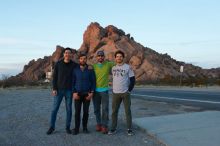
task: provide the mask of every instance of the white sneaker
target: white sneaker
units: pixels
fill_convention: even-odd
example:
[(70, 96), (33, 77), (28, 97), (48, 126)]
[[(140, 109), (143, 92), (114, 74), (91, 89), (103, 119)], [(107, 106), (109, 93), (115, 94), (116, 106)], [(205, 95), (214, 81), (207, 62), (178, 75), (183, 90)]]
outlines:
[(134, 132), (130, 129), (128, 129), (127, 132), (128, 136), (130, 136), (134, 135)]
[(108, 131), (108, 135), (112, 135), (116, 134), (116, 129), (111, 129), (113, 130)]

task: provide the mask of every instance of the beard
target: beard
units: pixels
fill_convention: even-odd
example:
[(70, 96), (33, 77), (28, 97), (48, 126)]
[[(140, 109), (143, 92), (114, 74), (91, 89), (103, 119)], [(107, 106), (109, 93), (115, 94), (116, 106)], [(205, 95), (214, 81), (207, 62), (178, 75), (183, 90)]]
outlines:
[(102, 63), (104, 60), (105, 59), (97, 59), (99, 60), (97, 61)]
[(86, 66), (86, 63), (79, 63), (81, 67), (82, 65), (83, 67)]

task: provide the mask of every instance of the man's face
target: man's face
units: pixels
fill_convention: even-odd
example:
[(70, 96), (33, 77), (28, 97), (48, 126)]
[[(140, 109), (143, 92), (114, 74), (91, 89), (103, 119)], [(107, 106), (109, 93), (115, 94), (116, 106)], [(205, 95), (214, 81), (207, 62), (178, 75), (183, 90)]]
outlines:
[(81, 56), (79, 59), (79, 64), (83, 66), (85, 65), (87, 61), (87, 57), (85, 56)]
[(123, 63), (123, 59), (124, 59), (122, 55), (123, 54), (117, 54), (115, 58), (116, 63), (120, 64)]
[(104, 55), (98, 55), (97, 57), (97, 61), (100, 63), (102, 63), (104, 61), (105, 57)]
[(65, 50), (64, 55), (64, 59), (66, 60), (70, 60), (72, 58), (72, 54), (70, 50)]

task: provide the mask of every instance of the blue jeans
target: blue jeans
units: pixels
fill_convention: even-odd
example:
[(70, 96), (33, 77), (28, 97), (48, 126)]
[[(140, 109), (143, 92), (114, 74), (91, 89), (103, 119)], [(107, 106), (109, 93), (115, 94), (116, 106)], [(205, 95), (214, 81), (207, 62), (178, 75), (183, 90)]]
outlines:
[(58, 89), (57, 94), (58, 95), (54, 96), (54, 101), (53, 108), (51, 116), (50, 126), (55, 129), (55, 124), (58, 111), (63, 98), (64, 96), (65, 98), (66, 114), (66, 128), (70, 128), (71, 121), (72, 115), (72, 91), (70, 90), (66, 90), (62, 89), (64, 90), (59, 90)]
[[(105, 92), (95, 92), (95, 94), (93, 98), (94, 111), (95, 117), (96, 115), (96, 120), (97, 124), (101, 125), (107, 128), (108, 127), (109, 115), (109, 96), (108, 91), (103, 91)], [(101, 115), (101, 111), (102, 109), (102, 113)]]

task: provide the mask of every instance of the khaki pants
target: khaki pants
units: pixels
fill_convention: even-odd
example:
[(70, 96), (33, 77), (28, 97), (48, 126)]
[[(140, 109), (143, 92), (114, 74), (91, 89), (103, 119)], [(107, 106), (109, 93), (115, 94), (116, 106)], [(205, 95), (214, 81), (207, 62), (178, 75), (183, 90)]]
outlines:
[(120, 105), (123, 100), (125, 111), (127, 124), (127, 128), (130, 129), (131, 129), (132, 124), (132, 120), (131, 109), (130, 110), (131, 104), (130, 93), (128, 92), (124, 92), (126, 93), (113, 93), (112, 110), (112, 127), (110, 128), (115, 129), (116, 129), (117, 125), (118, 113), (120, 106)]

